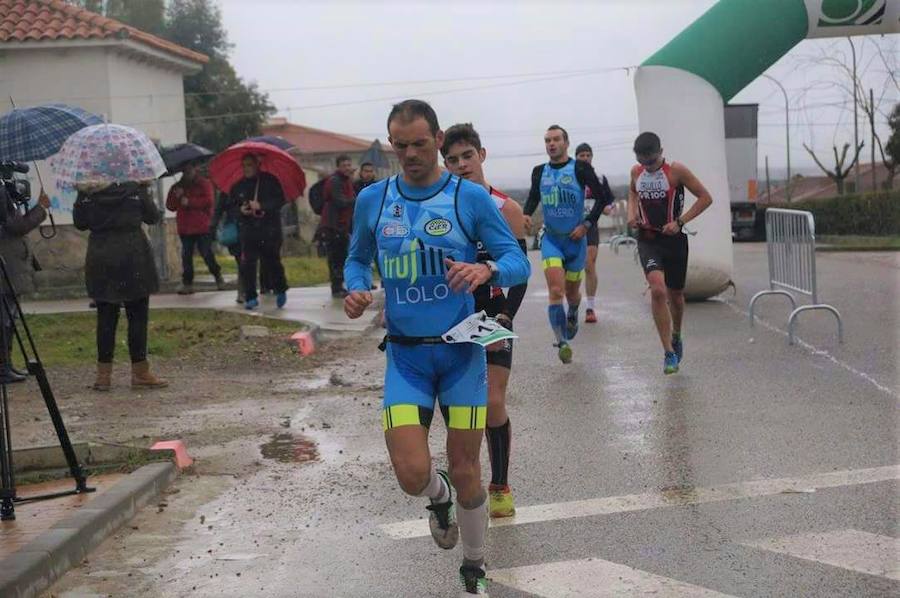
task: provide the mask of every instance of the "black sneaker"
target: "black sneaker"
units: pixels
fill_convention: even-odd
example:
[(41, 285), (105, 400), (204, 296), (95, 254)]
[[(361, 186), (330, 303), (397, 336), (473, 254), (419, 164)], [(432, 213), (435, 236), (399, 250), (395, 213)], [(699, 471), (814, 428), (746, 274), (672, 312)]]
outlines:
[(573, 314), (567, 316), (567, 325), (566, 330), (567, 340), (571, 340), (574, 339), (578, 332), (579, 328), (578, 317), (578, 313), (576, 312)]
[(450, 496), (446, 502), (429, 504), (426, 508), (430, 512), (429, 523), (431, 534), (436, 544), (441, 548), (447, 550), (454, 548), (458, 542), (459, 536), (459, 530), (455, 514), (455, 510), (452, 498), (452, 488), (447, 473), (439, 470), (436, 474), (442, 477), (448, 489)]
[(461, 582), (463, 589), (461, 596), (480, 595), (487, 596), (487, 582), (486, 573), (483, 567), (464, 566), (460, 567), (459, 573)]
[(681, 335), (673, 335), (672, 342), (673, 352), (677, 355), (679, 362), (683, 361), (684, 346), (683, 341)]

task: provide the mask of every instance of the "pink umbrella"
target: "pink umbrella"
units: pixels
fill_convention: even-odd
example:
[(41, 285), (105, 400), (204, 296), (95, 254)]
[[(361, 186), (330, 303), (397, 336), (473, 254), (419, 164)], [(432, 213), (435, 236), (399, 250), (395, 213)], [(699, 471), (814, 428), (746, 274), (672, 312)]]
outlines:
[(306, 184), (304, 172), (294, 158), (286, 152), (272, 145), (265, 143), (247, 141), (233, 145), (214, 158), (209, 164), (210, 178), (219, 189), (226, 193), (230, 192), (234, 184), (244, 178), (242, 159), (249, 154), (254, 156), (258, 159), (261, 171), (270, 173), (279, 180), (287, 201), (293, 201), (304, 193)]

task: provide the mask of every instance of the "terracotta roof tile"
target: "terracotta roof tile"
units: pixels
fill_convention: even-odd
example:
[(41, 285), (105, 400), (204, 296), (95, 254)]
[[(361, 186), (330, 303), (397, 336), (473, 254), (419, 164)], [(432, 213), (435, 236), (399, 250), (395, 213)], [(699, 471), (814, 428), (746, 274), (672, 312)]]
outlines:
[(0, 0), (0, 44), (7, 42), (22, 42), (30, 40), (73, 40), (118, 39), (129, 38), (145, 45), (178, 57), (200, 63), (207, 63), (209, 57), (124, 24), (59, 0)]
[[(276, 120), (263, 126), (261, 131), (265, 135), (276, 135), (284, 138), (296, 146), (302, 154), (336, 153), (345, 152), (358, 152), (367, 150), (371, 146), (372, 141), (333, 132)], [(382, 146), (386, 152), (393, 153), (393, 149), (389, 146)]]

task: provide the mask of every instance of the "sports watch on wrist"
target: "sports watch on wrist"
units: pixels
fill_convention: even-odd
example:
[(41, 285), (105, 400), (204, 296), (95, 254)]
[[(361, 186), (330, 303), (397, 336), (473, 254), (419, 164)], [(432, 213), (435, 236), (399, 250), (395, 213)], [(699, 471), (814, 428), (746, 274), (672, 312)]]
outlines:
[(491, 273), (491, 279), (495, 279), (499, 272), (499, 269), (495, 261), (491, 260), (486, 260), (488, 261), (483, 262), (489, 269)]

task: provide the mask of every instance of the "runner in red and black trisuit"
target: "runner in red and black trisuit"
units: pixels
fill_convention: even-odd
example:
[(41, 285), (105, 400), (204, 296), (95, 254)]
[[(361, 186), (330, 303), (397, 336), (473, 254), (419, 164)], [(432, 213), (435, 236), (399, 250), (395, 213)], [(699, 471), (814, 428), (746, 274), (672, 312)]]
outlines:
[[(494, 518), (511, 517), (516, 513), (508, 478), (511, 438), (511, 428), (506, 409), (506, 393), (512, 362), (512, 340), (506, 340), (489, 346), (486, 354), (488, 374), (488, 404), (486, 429), (492, 473), (489, 489), (490, 516)], [(486, 182), (482, 165), (487, 155), (479, 136), (470, 123), (454, 125), (445, 131), (444, 143), (441, 150), (447, 169), (452, 173), (486, 188), (518, 241), (523, 252), (527, 255), (523, 210), (518, 203)], [(511, 287), (505, 295), (501, 288), (487, 284), (478, 287), (474, 294), (476, 312), (483, 311), (509, 329), (526, 293), (527, 283)], [(479, 242), (478, 261), (488, 262), (492, 258)]]
[[(688, 260), (688, 238), (682, 231), (684, 225), (698, 216), (712, 204), (712, 198), (707, 189), (687, 167), (677, 162), (666, 163), (659, 137), (650, 131), (637, 136), (633, 149), (639, 164), (632, 168), (628, 207), (628, 225), (639, 229), (638, 248), (640, 258), (651, 292), (653, 317), (665, 351), (664, 374), (676, 373), (683, 356), (682, 324), (684, 309), (684, 290)], [(685, 187), (696, 197), (697, 201), (683, 214)]]

